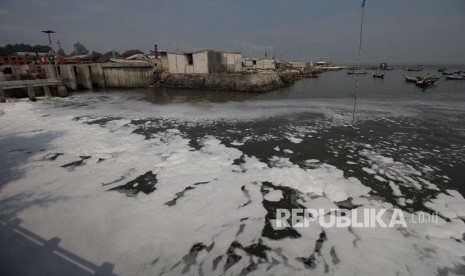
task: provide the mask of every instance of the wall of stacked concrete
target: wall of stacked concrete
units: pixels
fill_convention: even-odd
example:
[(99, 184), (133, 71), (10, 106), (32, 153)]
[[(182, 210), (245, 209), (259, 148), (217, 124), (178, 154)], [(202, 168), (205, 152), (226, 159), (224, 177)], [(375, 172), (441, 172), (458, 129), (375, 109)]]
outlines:
[(152, 81), (152, 67), (150, 64), (136, 63), (105, 63), (101, 64), (106, 87), (117, 88), (125, 88), (146, 87), (150, 85)]
[[(152, 80), (152, 66), (145, 63), (138, 62), (134, 63), (110, 63), (92, 64), (70, 65), (59, 65), (60, 76), (65, 86), (71, 90), (86, 89), (90, 90), (94, 88), (127, 88), (146, 87), (150, 85)], [(53, 65), (49, 65), (45, 69), (48, 77), (53, 78), (54, 75), (50, 68), (54, 69)]]

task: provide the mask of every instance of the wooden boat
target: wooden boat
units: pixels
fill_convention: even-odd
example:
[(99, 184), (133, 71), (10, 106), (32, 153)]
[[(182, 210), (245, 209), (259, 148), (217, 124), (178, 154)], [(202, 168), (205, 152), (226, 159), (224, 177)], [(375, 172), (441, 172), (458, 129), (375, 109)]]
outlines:
[(422, 78), (424, 79), (419, 79), (416, 81), (416, 85), (422, 88), (426, 88), (433, 85), (435, 83), (429, 78)]
[(346, 73), (349, 75), (356, 75), (367, 74), (367, 72), (363, 71), (350, 71)]
[(429, 77), (432, 82), (434, 83), (440, 79), (440, 77), (432, 76), (433, 77)]
[(421, 71), (423, 70), (423, 66), (421, 65), (419, 65), (415, 67), (409, 67), (405, 68), (405, 70), (410, 71)]
[(465, 76), (455, 75), (456, 76), (452, 75), (447, 75), (446, 78), (448, 80), (465, 80)]
[(373, 78), (384, 78), (385, 74), (384, 72), (382, 73), (372, 73)]
[(420, 77), (414, 77), (408, 76), (404, 76), (405, 80), (408, 82), (416, 83), (418, 79), (419, 81)]
[(422, 78), (418, 77), (416, 82), (415, 82), (417, 86), (424, 88), (434, 85), (435, 82), (441, 78), (435, 77), (431, 77), (428, 73), (428, 75)]

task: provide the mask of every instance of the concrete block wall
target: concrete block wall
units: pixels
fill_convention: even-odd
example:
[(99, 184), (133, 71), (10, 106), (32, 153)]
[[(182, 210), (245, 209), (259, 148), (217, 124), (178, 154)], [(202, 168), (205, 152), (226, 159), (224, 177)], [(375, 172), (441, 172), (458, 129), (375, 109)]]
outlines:
[(194, 69), (194, 73), (211, 73), (209, 72), (208, 61), (208, 52), (206, 51), (201, 52), (193, 53), (193, 59)]
[(78, 88), (81, 87), (85, 89), (91, 90), (92, 88), (91, 76), (89, 66), (87, 65), (76, 65), (75, 69), (76, 77), (77, 84)]
[(106, 87), (123, 88), (146, 87), (151, 84), (152, 78), (152, 67), (148, 64), (110, 64), (102, 64), (104, 78)]
[(105, 88), (106, 86), (104, 74), (102, 66), (99, 64), (93, 64), (89, 66), (90, 70), (90, 76), (93, 87), (100, 88)]
[(64, 85), (71, 90), (101, 88), (111, 87), (114, 88), (122, 88), (145, 87), (151, 84), (152, 76), (152, 66), (149, 64), (136, 64), (104, 63), (102, 64), (92, 64), (70, 65), (60, 65), (60, 75)]
[(76, 76), (73, 65), (60, 65), (60, 76), (64, 85), (68, 88), (72, 90), (77, 90), (77, 83)]

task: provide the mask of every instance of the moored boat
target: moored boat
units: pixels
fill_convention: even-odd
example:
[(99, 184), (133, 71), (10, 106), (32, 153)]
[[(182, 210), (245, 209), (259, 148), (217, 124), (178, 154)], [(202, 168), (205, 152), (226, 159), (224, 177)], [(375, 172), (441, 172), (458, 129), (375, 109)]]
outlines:
[(375, 73), (372, 73), (373, 78), (384, 78), (385, 74), (384, 72), (381, 73), (379, 72)]
[(429, 74), (423, 77), (417, 77), (417, 78), (416, 82), (415, 82), (417, 86), (424, 88), (434, 85), (435, 82), (441, 78), (437, 77), (431, 76)]
[(465, 76), (457, 75), (447, 75), (446, 78), (448, 80), (465, 80)]
[(422, 88), (425, 88), (433, 85), (435, 83), (429, 78), (422, 78), (421, 80), (421, 78), (416, 81), (416, 85)]
[(432, 76), (433, 77), (429, 77), (432, 82), (434, 83), (440, 79), (440, 77)]
[(415, 67), (406, 67), (405, 70), (410, 71), (421, 71), (423, 70), (423, 66), (421, 65), (419, 65)]
[(404, 76), (405, 80), (408, 82), (416, 83), (417, 81), (418, 80), (422, 78), (418, 77), (414, 77), (408, 76)]
[(356, 75), (367, 74), (367, 72), (363, 71), (351, 71), (347, 72), (347, 74), (352, 75)]

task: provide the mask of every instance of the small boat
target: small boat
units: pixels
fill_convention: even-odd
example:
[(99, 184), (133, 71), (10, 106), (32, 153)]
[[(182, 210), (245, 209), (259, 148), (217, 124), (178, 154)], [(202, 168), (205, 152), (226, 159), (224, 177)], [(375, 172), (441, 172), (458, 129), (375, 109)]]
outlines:
[(416, 85), (422, 88), (426, 88), (433, 85), (435, 83), (429, 78), (422, 78), (424, 79), (419, 79), (416, 81)]
[(388, 70), (393, 70), (393, 68), (388, 66), (388, 64), (386, 63), (381, 63), (378, 69), (379, 70), (385, 71)]
[(347, 74), (352, 75), (356, 75), (367, 74), (367, 72), (363, 71), (351, 71), (347, 72)]
[(414, 77), (408, 76), (404, 76), (405, 80), (408, 82), (416, 83), (417, 81), (418, 80), (422, 78), (418, 77)]
[(432, 76), (433, 77), (429, 77), (432, 82), (434, 83), (440, 79), (440, 77)]
[(443, 67), (445, 68), (440, 68), (436, 71), (440, 72), (443, 72), (447, 70), (447, 68)]
[(303, 76), (306, 78), (317, 78), (320, 76), (317, 74), (308, 74)]
[(415, 67), (409, 67), (405, 68), (405, 70), (410, 71), (421, 71), (423, 70), (423, 66), (421, 65), (419, 65)]
[(465, 80), (465, 76), (455, 75), (457, 76), (451, 75), (447, 75), (446, 78), (448, 80)]
[(452, 75), (453, 73), (448, 71), (444, 71), (442, 72), (444, 76)]
[(385, 74), (384, 72), (382, 73), (372, 73), (373, 78), (384, 78)]

